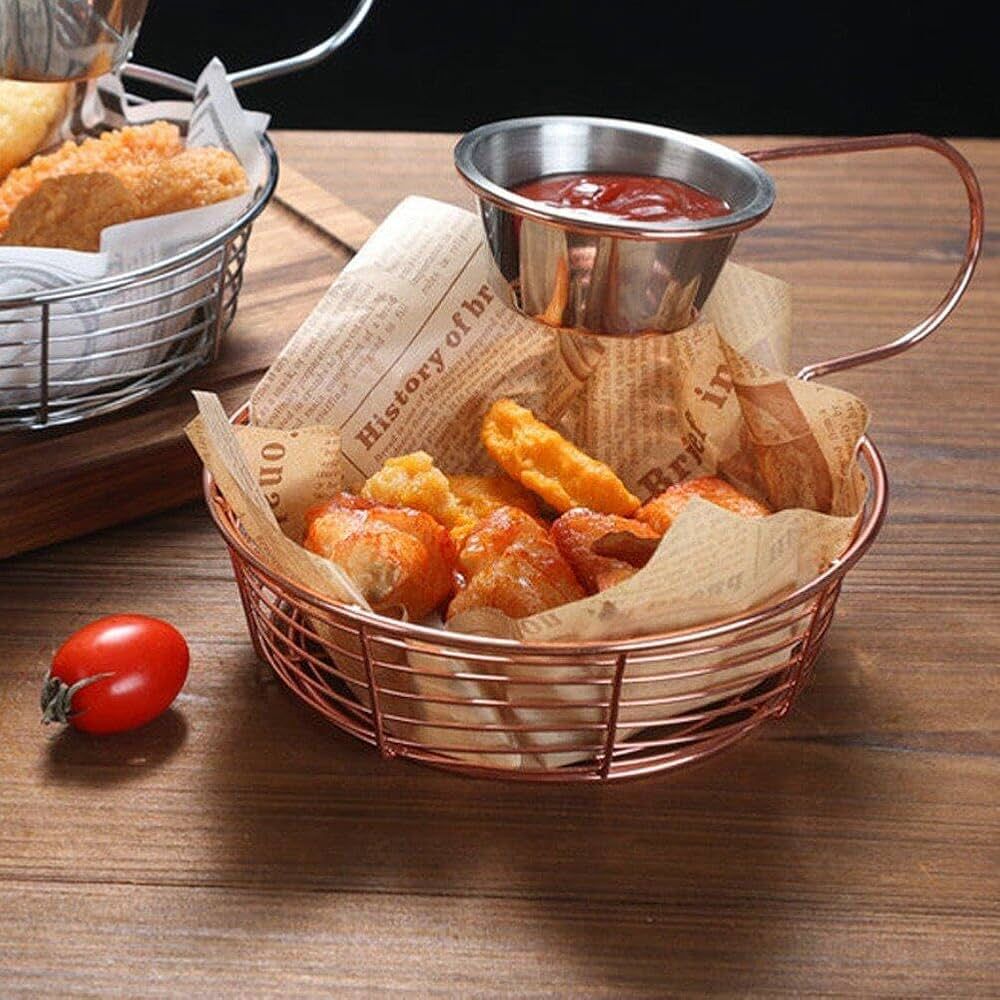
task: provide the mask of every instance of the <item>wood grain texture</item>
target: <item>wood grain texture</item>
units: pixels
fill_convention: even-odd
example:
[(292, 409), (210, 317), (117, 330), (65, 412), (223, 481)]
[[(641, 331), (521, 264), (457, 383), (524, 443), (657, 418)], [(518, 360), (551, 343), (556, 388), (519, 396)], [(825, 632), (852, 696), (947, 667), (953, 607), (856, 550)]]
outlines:
[[(874, 548), (850, 575), (814, 679), (790, 717), (728, 753), (675, 775), (606, 787), (530, 787), (463, 779), (380, 758), (317, 718), (260, 669), (249, 647), (225, 549), (199, 504), (0, 563), (0, 995), (229, 996), (680, 996), (807, 996), (986, 997), (1000, 985), (1000, 828), (997, 806), (1000, 520), (996, 427), (1000, 269), (993, 237), (970, 294), (948, 326), (908, 356), (836, 380), (869, 400), (891, 479), (890, 519)], [(893, 163), (871, 156), (775, 165), (780, 204), (763, 228), (740, 242), (738, 257), (793, 281), (802, 362), (894, 336), (936, 301), (960, 254), (962, 201), (957, 185), (932, 157), (906, 154)], [(37, 687), (55, 646), (72, 629), (100, 614), (127, 609), (161, 615), (181, 626), (193, 648), (192, 676), (173, 710), (143, 731), (103, 742), (37, 726)], [(279, 134), (280, 152), (305, 175), (377, 220), (406, 192), (469, 203), (450, 166), (450, 136)], [(1000, 142), (960, 143), (977, 167), (990, 203), (1000, 197)]]
[(367, 216), (344, 202), (339, 198), (286, 163), (282, 165), (276, 196), (279, 203), (301, 220), (320, 230), (324, 235), (333, 239), (350, 252), (357, 252), (376, 228), (376, 224)]

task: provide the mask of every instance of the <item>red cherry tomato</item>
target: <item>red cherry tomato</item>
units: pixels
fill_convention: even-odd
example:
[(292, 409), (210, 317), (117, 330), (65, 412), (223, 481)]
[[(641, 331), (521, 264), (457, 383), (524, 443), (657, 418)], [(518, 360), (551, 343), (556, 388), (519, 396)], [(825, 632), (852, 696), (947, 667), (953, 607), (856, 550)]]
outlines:
[(189, 654), (185, 640), (173, 626), (159, 619), (135, 614), (121, 614), (105, 617), (90, 623), (71, 635), (56, 653), (42, 693), (43, 722), (68, 722), (81, 731), (104, 734), (130, 730), (150, 722), (169, 707), (184, 684), (188, 672)]

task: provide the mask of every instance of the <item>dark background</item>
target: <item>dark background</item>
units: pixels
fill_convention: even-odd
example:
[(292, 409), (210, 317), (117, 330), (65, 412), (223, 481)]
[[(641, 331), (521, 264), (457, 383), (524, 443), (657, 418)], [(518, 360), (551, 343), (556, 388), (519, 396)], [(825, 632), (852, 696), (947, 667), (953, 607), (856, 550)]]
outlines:
[[(1000, 90), (993, 33), (971, 5), (962, 3), (920, 5), (819, 3), (779, 4), (723, 2), (519, 2), (378, 0), (368, 20), (353, 39), (324, 66), (244, 91), (244, 104), (272, 112), (275, 127), (460, 131), (482, 122), (524, 114), (565, 112), (630, 117), (708, 133), (856, 134), (912, 130), (955, 136), (998, 135), (997, 95)], [(135, 59), (192, 77), (214, 53), (233, 70), (303, 49), (331, 33), (353, 7), (350, 2), (270, 3), (254, 0), (152, 0)]]

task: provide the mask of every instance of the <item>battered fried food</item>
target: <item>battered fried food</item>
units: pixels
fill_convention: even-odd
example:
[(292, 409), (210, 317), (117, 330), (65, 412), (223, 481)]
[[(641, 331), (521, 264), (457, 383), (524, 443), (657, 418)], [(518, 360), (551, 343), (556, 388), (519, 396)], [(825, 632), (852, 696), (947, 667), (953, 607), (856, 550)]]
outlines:
[[(503, 398), (493, 404), (483, 421), (482, 440), (488, 451), (513, 478), (444, 474), (423, 450), (390, 459), (363, 485), (363, 498), (343, 494), (307, 513), (305, 547), (335, 561), (352, 576), (376, 611), (403, 605), (411, 618), (420, 619), (458, 588), (446, 611), (447, 620), (476, 608), (492, 608), (518, 620), (606, 590), (627, 580), (646, 565), (681, 509), (696, 495), (747, 518), (771, 513), (768, 507), (717, 477), (702, 477), (669, 488), (642, 507), (607, 465), (590, 457), (513, 400)], [(537, 504), (522, 487), (528, 487), (562, 513), (550, 527), (538, 518)]]
[(466, 525), (467, 519), (457, 498), (452, 492), (447, 477), (435, 465), (432, 457), (423, 450), (387, 459), (382, 468), (367, 480), (360, 491), (363, 497), (384, 504), (408, 507), (425, 512), (449, 529), (457, 529)]
[(531, 411), (507, 398), (495, 402), (487, 413), (481, 431), (481, 439), (488, 452), (509, 475), (540, 496), (551, 506), (562, 513), (576, 507), (586, 507), (602, 513), (629, 515), (639, 507), (640, 502), (607, 465), (587, 455), (552, 428), (535, 418)]
[(748, 496), (718, 477), (709, 476), (698, 478), (674, 485), (646, 503), (635, 515), (636, 519), (648, 525), (661, 534), (665, 533), (683, 508), (696, 495), (728, 510), (746, 517), (764, 516), (773, 513), (766, 505)]
[[(599, 513), (579, 507), (569, 511), (558, 518), (551, 527), (551, 535), (556, 545), (573, 570), (576, 576), (590, 594), (602, 591), (614, 586), (634, 575), (638, 567), (644, 565), (661, 535), (648, 525), (631, 518)], [(602, 541), (613, 543), (607, 555), (597, 544)], [(630, 538), (648, 544), (626, 545)], [(642, 550), (641, 561), (636, 558), (636, 549)]]
[(213, 147), (193, 147), (152, 165), (138, 174), (133, 188), (142, 208), (142, 217), (150, 217), (210, 205), (245, 193), (248, 189), (247, 177), (237, 158), (229, 151)]
[(389, 612), (402, 607), (411, 621), (421, 619), (446, 599), (453, 591), (456, 556), (454, 546), (446, 530), (429, 515), (417, 510), (382, 505), (350, 494), (341, 494), (307, 511), (304, 547), (338, 564), (355, 582), (375, 611)]
[(45, 179), (74, 174), (104, 172), (113, 174), (134, 192), (147, 176), (149, 167), (181, 153), (183, 145), (177, 126), (162, 120), (147, 125), (127, 127), (76, 143), (68, 141), (53, 153), (34, 157), (29, 164), (11, 171), (0, 185), (0, 234), (7, 229), (11, 212), (21, 200), (35, 191)]
[(139, 202), (121, 180), (109, 173), (96, 172), (63, 176), (46, 180), (32, 193), (18, 203), (11, 215), (8, 228), (0, 238), (0, 244), (39, 247), (57, 247), (81, 251), (98, 251), (100, 244), (100, 234), (105, 227), (136, 218), (139, 212)]
[(505, 476), (485, 476), (464, 474), (462, 475), (448, 475), (448, 481), (453, 493), (461, 502), (477, 522), (502, 506), (516, 507), (533, 516), (538, 515), (538, 505), (534, 496), (517, 482)]
[(66, 112), (73, 85), (65, 83), (40, 83), (0, 80), (0, 180), (39, 149)]
[(498, 507), (508, 505), (519, 507), (531, 513), (538, 511), (533, 498), (517, 484), (503, 477), (463, 476), (448, 476), (436, 467), (431, 456), (427, 452), (420, 451), (388, 459), (380, 470), (367, 480), (361, 491), (362, 496), (386, 504), (410, 507), (428, 513), (450, 530), (453, 539), (458, 546), (482, 518)]
[(446, 611), (449, 619), (462, 612), (481, 607), (493, 607), (513, 618), (521, 618), (585, 597), (583, 589), (544, 528), (533, 518), (517, 507), (498, 508), (480, 522), (467, 538), (459, 554), (459, 567), (466, 581)]

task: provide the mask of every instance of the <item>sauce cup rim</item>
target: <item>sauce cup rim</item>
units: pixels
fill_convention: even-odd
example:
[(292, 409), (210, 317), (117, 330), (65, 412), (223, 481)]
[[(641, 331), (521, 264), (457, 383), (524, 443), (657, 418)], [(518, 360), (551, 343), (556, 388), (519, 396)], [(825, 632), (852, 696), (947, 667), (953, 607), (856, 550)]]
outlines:
[[(623, 119), (570, 115), (544, 115), (509, 119), (485, 124), (465, 133), (454, 149), (455, 166), (462, 179), (480, 199), (500, 206), (517, 215), (573, 232), (647, 240), (712, 239), (734, 234), (753, 226), (768, 214), (774, 203), (775, 187), (771, 176), (758, 164), (743, 154), (711, 139), (667, 127)], [(518, 194), (489, 177), (476, 160), (483, 144), (498, 134), (533, 131), (561, 126), (580, 126), (591, 129), (609, 129), (629, 135), (641, 136), (696, 150), (750, 181), (754, 193), (746, 203), (725, 215), (699, 220), (680, 219), (656, 222), (606, 217), (606, 221), (593, 212), (549, 205)], [(702, 188), (707, 193), (718, 197), (720, 193)], [(688, 178), (671, 178), (691, 183)], [(601, 172), (615, 172), (603, 166)], [(579, 167), (580, 172), (593, 168)]]

